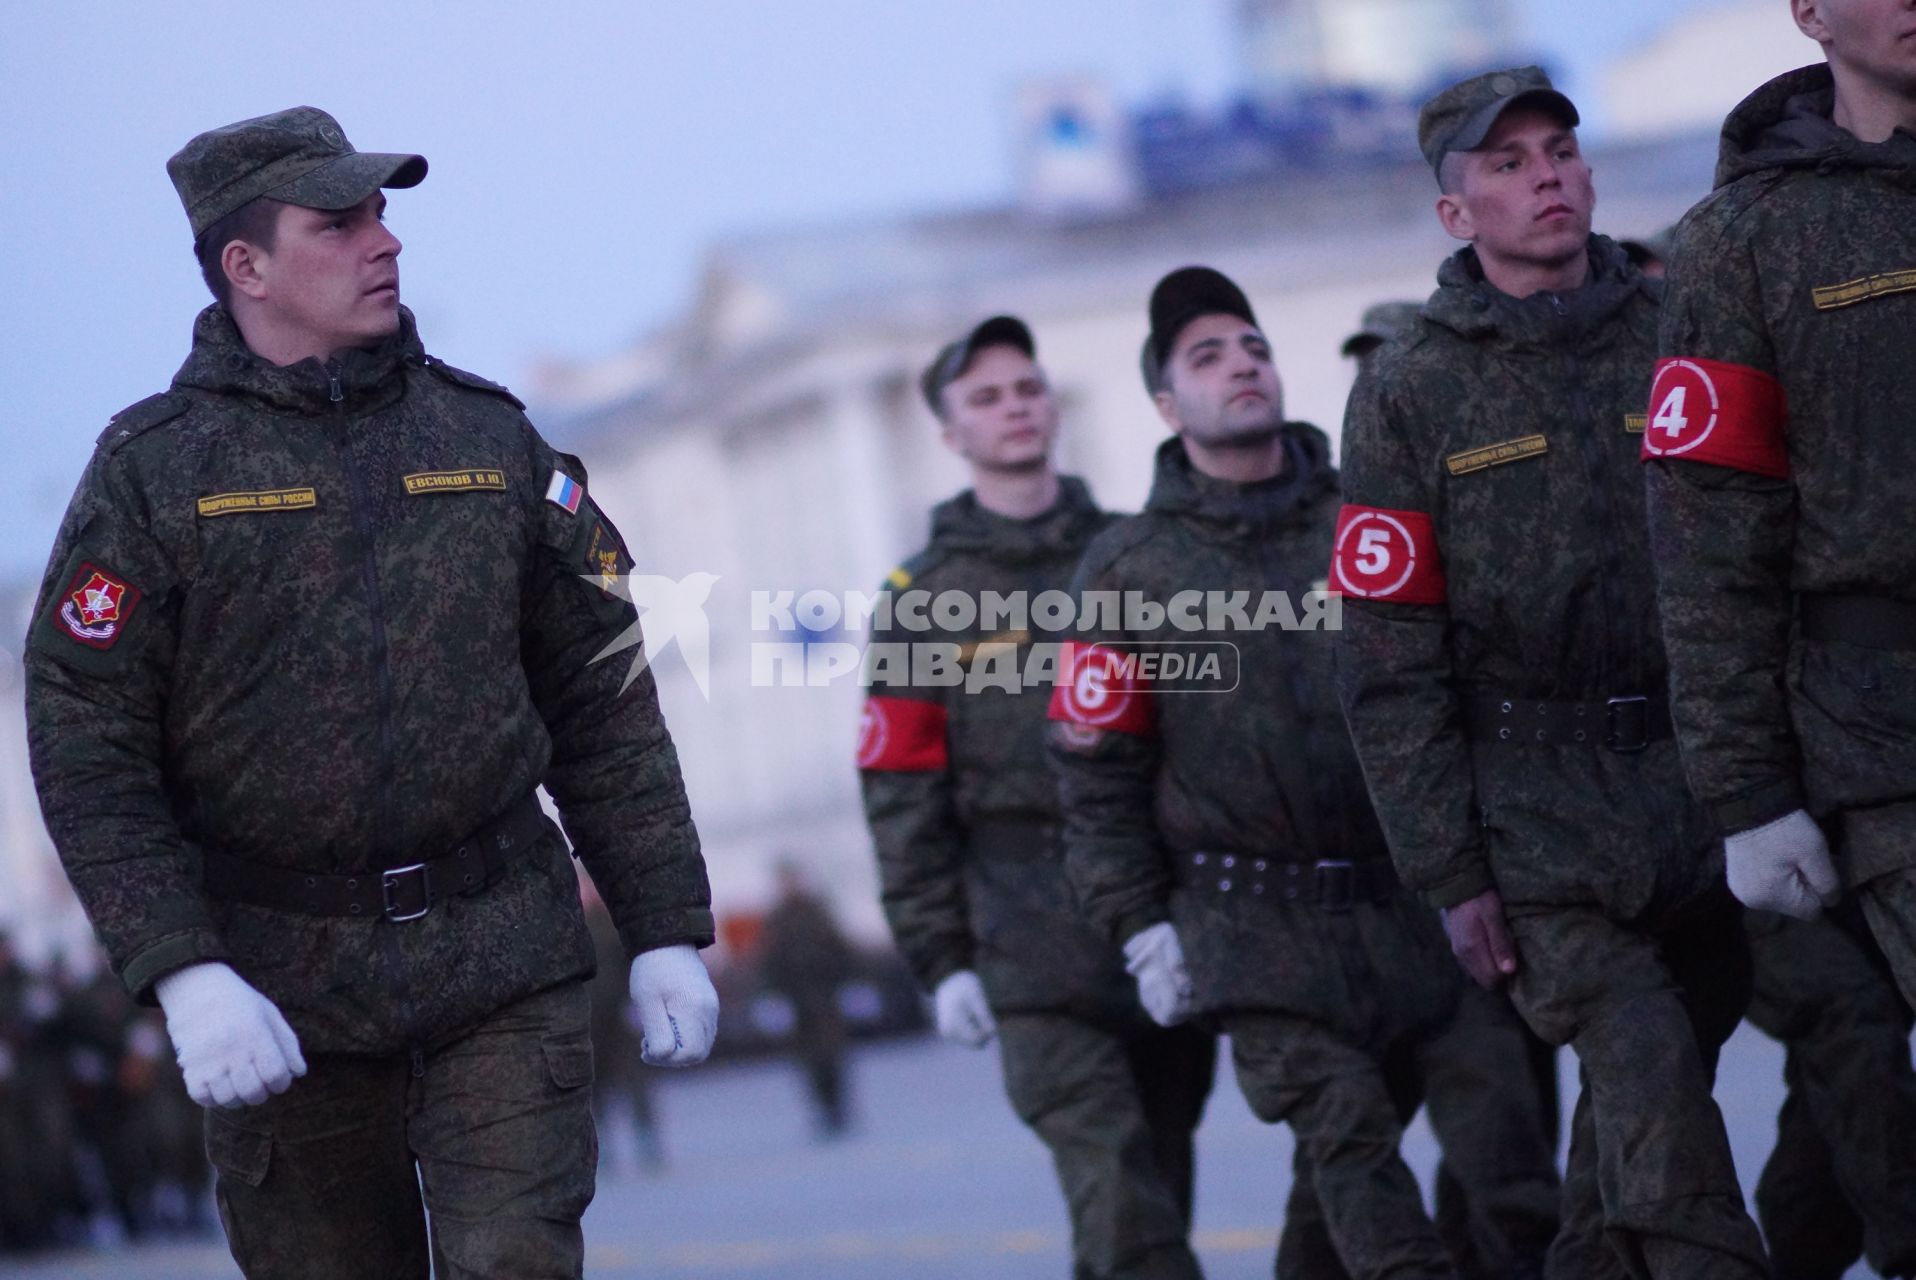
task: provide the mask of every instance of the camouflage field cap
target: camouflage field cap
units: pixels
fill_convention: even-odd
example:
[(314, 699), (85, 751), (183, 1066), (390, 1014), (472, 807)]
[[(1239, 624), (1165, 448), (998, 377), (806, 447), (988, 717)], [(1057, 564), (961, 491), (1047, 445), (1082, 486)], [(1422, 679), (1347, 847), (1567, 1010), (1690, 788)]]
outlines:
[(1421, 312), (1422, 304), (1414, 301), (1392, 301), (1373, 304), (1363, 312), (1358, 330), (1345, 340), (1340, 353), (1347, 357), (1365, 355), (1387, 341), (1399, 340), (1411, 333)]
[(196, 240), (216, 221), (257, 197), (268, 196), (284, 202), (317, 209), (351, 208), (379, 188), (415, 187), (427, 174), (427, 161), (420, 155), (357, 152), (331, 115), (314, 107), (301, 106), (230, 124), (197, 135), (167, 161), (167, 170), (184, 206)]
[(1418, 122), (1419, 149), (1435, 171), (1440, 170), (1443, 159), (1449, 152), (1477, 150), (1504, 111), (1517, 104), (1533, 105), (1554, 113), (1566, 126), (1575, 127), (1581, 122), (1573, 102), (1554, 88), (1545, 72), (1535, 65), (1485, 73), (1446, 88), (1422, 107)]
[(941, 395), (944, 388), (963, 374), (977, 353), (991, 346), (1010, 346), (1035, 360), (1035, 342), (1027, 324), (1010, 315), (997, 315), (980, 322), (962, 338), (946, 345), (921, 374), (920, 387), (927, 403), (935, 415), (943, 416)]
[(1169, 273), (1155, 285), (1147, 307), (1151, 326), (1140, 355), (1140, 368), (1148, 394), (1154, 395), (1163, 388), (1163, 369), (1172, 352), (1179, 334), (1193, 321), (1205, 315), (1224, 314), (1237, 317), (1254, 327), (1259, 326), (1246, 295), (1226, 275), (1206, 266), (1189, 266)]

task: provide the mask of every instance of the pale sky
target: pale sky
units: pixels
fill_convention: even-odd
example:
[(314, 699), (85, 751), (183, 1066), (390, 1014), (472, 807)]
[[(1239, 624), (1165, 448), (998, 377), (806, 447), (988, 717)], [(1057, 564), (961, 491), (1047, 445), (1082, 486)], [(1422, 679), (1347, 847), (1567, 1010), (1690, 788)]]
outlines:
[[(1129, 103), (1173, 93), (1200, 103), (1220, 99), (1237, 81), (1226, 0), (720, 0), (694, 5), (625, 0), (566, 3), (283, 3), (11, 0), (0, 51), (0, 223), (8, 332), (0, 356), (8, 402), (0, 430), (0, 585), (36, 576), (95, 437), (115, 410), (165, 387), (186, 350), (192, 316), (207, 301), (191, 256), (188, 231), (163, 161), (198, 130), (304, 102), (331, 110), (359, 149), (423, 152), (432, 174), (416, 191), (393, 192), (388, 222), (403, 241), (402, 291), (432, 352), (494, 379), (519, 382), (539, 356), (585, 358), (609, 353), (687, 304), (705, 248), (731, 232), (996, 202), (1011, 189), (1009, 90), (1023, 78), (1079, 72), (1101, 76)], [(1702, 0), (1519, 0), (1529, 44), (1561, 70), (1565, 89), (1586, 95), (1586, 126), (1601, 132), (1601, 108), (1591, 109), (1603, 64)]]

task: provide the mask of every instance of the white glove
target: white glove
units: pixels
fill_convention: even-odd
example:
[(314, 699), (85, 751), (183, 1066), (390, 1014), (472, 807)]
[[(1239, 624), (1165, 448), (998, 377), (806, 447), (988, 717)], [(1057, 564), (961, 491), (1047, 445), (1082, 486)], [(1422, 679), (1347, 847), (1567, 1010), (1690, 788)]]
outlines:
[(277, 1007), (223, 962), (200, 962), (159, 978), (155, 990), (189, 1095), (201, 1107), (233, 1108), (263, 1103), (270, 1094), (280, 1094), (308, 1070), (295, 1034)]
[(981, 981), (973, 970), (960, 970), (944, 978), (932, 993), (936, 1028), (940, 1036), (947, 1040), (974, 1048), (983, 1047), (996, 1033), (996, 1023), (988, 1004)]
[(643, 952), (632, 961), (628, 988), (638, 1014), (642, 1036), (641, 1056), (645, 1062), (656, 1066), (679, 1067), (695, 1065), (707, 1058), (717, 1031), (719, 999), (696, 948), (686, 943)]
[(1140, 1002), (1151, 1018), (1161, 1026), (1170, 1027), (1187, 1020), (1191, 1012), (1192, 988), (1179, 941), (1173, 924), (1161, 922), (1141, 930), (1126, 941), (1123, 948), (1127, 970), (1137, 981)]
[(1815, 918), (1824, 906), (1834, 905), (1841, 896), (1841, 883), (1831, 861), (1823, 832), (1807, 812), (1799, 809), (1766, 824), (1725, 838), (1725, 860), (1729, 887), (1736, 898), (1747, 906), (1807, 920)]

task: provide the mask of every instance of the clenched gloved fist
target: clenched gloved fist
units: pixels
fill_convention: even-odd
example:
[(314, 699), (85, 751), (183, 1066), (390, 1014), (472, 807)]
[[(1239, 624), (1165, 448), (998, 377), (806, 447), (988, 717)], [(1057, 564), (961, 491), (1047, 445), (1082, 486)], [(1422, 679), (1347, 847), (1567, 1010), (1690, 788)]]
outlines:
[(1162, 921), (1141, 930), (1126, 941), (1123, 948), (1127, 970), (1137, 981), (1140, 1002), (1151, 1018), (1161, 1026), (1170, 1027), (1186, 1020), (1191, 1012), (1192, 988), (1179, 941), (1173, 925)]
[(1815, 918), (1825, 906), (1832, 905), (1841, 898), (1841, 883), (1830, 858), (1825, 837), (1813, 818), (1802, 808), (1766, 824), (1725, 838), (1726, 871), (1730, 890), (1744, 905), (1807, 920)]
[(189, 1095), (201, 1107), (233, 1108), (263, 1103), (269, 1095), (282, 1093), (308, 1071), (295, 1034), (277, 1007), (223, 962), (201, 962), (159, 978), (155, 990)]
[(982, 984), (974, 970), (960, 970), (943, 979), (932, 993), (936, 1028), (942, 1038), (974, 1048), (985, 1046), (996, 1032), (996, 1023), (986, 999)]
[(691, 1066), (703, 1061), (711, 1050), (717, 1027), (719, 999), (696, 948), (686, 943), (642, 952), (631, 964), (628, 987), (638, 1013), (642, 1032), (642, 1059), (649, 1064), (670, 1067)]

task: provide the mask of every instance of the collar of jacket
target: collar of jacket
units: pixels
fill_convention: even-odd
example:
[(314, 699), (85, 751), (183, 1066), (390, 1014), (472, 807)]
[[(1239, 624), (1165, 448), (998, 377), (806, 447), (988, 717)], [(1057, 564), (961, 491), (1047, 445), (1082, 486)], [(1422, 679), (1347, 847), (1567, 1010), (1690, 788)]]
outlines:
[(1777, 76), (1751, 93), (1727, 116), (1721, 134), (1715, 184), (1719, 188), (1747, 175), (1770, 170), (1812, 168), (1827, 172), (1842, 169), (1895, 169), (1916, 180), (1916, 136), (1900, 128), (1885, 142), (1866, 144), (1833, 122), (1834, 80), (1827, 63), (1819, 63)]
[(1540, 292), (1519, 300), (1487, 282), (1474, 247), (1465, 247), (1444, 262), (1438, 272), (1438, 287), (1424, 307), (1424, 318), (1469, 340), (1499, 339), (1527, 347), (1548, 348), (1580, 342), (1609, 321), (1637, 292), (1655, 294), (1655, 286), (1630, 264), (1622, 249), (1607, 237), (1592, 234), (1587, 245), (1592, 274), (1582, 287), (1564, 293)]
[[(422, 362), (424, 355), (410, 310), (400, 307), (398, 330), (371, 349), (348, 349), (328, 364), (310, 357), (290, 365), (276, 366), (254, 354), (245, 344), (231, 316), (217, 303), (204, 309), (195, 320), (193, 348), (172, 382), (174, 386), (248, 399), (275, 410), (305, 415), (327, 415), (342, 411), (357, 415), (382, 407), (403, 395), (405, 366)], [(336, 376), (340, 400), (333, 399)]]
[(1317, 427), (1303, 422), (1285, 422), (1281, 428), (1286, 464), (1279, 476), (1245, 485), (1208, 476), (1193, 466), (1180, 438), (1174, 437), (1160, 444), (1156, 456), (1153, 482), (1145, 511), (1195, 520), (1229, 536), (1254, 536), (1301, 520), (1313, 501), (1336, 487), (1336, 470), (1330, 465), (1328, 440)]
[(1047, 511), (1026, 519), (1009, 518), (980, 506), (973, 490), (967, 490), (933, 508), (931, 544), (945, 552), (973, 552), (1007, 563), (1036, 561), (1067, 551), (1080, 550), (1100, 528), (1101, 514), (1083, 480), (1072, 476), (1060, 476), (1059, 499)]

